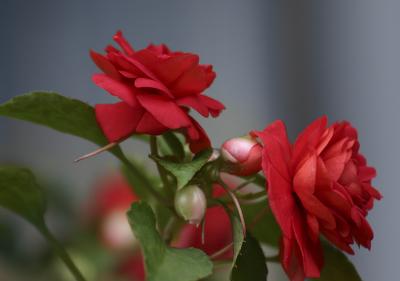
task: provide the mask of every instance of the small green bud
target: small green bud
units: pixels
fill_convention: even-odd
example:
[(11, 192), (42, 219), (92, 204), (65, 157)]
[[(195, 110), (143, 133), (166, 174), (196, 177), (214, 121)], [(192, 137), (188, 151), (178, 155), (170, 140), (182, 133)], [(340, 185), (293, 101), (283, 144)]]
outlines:
[(207, 201), (203, 191), (196, 185), (185, 186), (183, 189), (178, 190), (175, 196), (175, 209), (180, 216), (191, 224), (199, 225), (204, 216), (207, 206)]

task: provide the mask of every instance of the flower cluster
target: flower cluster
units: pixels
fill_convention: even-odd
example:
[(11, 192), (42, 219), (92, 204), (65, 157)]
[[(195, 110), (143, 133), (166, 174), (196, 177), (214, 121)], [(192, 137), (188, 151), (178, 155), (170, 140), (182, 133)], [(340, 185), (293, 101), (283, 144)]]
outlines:
[[(294, 143), (290, 143), (283, 121), (275, 121), (262, 131), (251, 131), (249, 135), (228, 140), (221, 146), (221, 171), (240, 176), (252, 176), (262, 170), (266, 179), (269, 205), (282, 233), (280, 252), (282, 266), (292, 281), (302, 281), (306, 278), (318, 278), (324, 264), (320, 236), (324, 237), (338, 248), (353, 255), (351, 245), (355, 243), (370, 249), (373, 232), (366, 218), (375, 201), (380, 199), (381, 195), (372, 185), (371, 181), (376, 175), (375, 169), (369, 166), (365, 158), (359, 151), (360, 147), (356, 129), (348, 122), (339, 122), (328, 126), (326, 117), (321, 117), (308, 126), (298, 137)], [(189, 109), (193, 109), (205, 117), (217, 117), (224, 108), (224, 104), (202, 93), (211, 85), (216, 75), (211, 65), (199, 65), (199, 57), (195, 54), (171, 51), (166, 45), (150, 45), (144, 49), (135, 51), (119, 31), (114, 37), (122, 51), (108, 45), (105, 56), (92, 51), (90, 56), (103, 73), (92, 76), (94, 83), (120, 99), (119, 103), (95, 105), (97, 121), (110, 142), (120, 142), (135, 133), (159, 135), (171, 130), (177, 130), (185, 135), (193, 154), (211, 147), (210, 141), (205, 131), (189, 114)], [(229, 218), (222, 207), (212, 207), (207, 209), (206, 198), (199, 186), (190, 186), (176, 193), (175, 202), (177, 213), (187, 220), (199, 224), (206, 215), (205, 237), (209, 244), (202, 244), (202, 233), (196, 226), (188, 225), (182, 229), (174, 246), (183, 247), (193, 246), (203, 250), (209, 255), (232, 241)], [(232, 252), (228, 251), (224, 258), (232, 258)]]
[[(68, 253), (56, 239), (45, 224), (45, 196), (32, 173), (26, 168), (0, 165), (0, 206), (22, 217), (35, 226), (50, 243), (77, 281), (86, 280), (78, 268), (93, 269), (91, 281), (97, 276), (103, 280), (144, 280), (161, 281), (170, 280), (191, 281), (212, 278), (236, 280), (264, 280), (268, 272), (267, 262), (280, 262), (291, 281), (303, 281), (309, 278), (332, 279), (325, 275), (334, 269), (336, 279), (353, 281), (361, 280), (344, 253), (354, 254), (353, 244), (370, 249), (374, 234), (367, 217), (375, 202), (383, 197), (371, 183), (377, 174), (361, 153), (357, 130), (347, 121), (329, 124), (326, 115), (316, 119), (293, 142), (289, 141), (284, 123), (279, 119), (260, 131), (253, 128), (244, 135), (226, 140), (219, 149), (212, 147), (209, 136), (193, 116), (218, 117), (225, 107), (221, 102), (204, 94), (217, 76), (212, 66), (201, 64), (198, 55), (186, 52), (172, 51), (165, 45), (151, 45), (136, 51), (119, 31), (113, 37), (119, 47), (107, 46), (104, 54), (90, 51), (91, 58), (102, 72), (93, 76), (93, 82), (120, 100), (112, 104), (97, 104), (94, 109), (86, 103), (51, 92), (33, 92), (20, 96), (0, 105), (0, 115), (40, 124), (90, 141), (103, 147), (74, 161), (77, 162), (108, 150), (121, 162), (121, 173), (100, 181), (86, 211), (89, 223), (84, 225), (95, 237), (70, 239), (71, 247), (82, 260), (80, 266), (76, 266)], [(128, 156), (118, 144), (136, 134), (144, 134), (140, 139), (149, 144), (149, 157), (154, 163), (154, 170), (146, 169), (147, 164)], [(279, 256), (264, 257), (263, 245), (279, 248)], [(100, 254), (100, 248), (105, 248), (114, 259), (92, 258)], [(89, 247), (80, 247), (90, 241), (95, 243)], [(193, 115), (192, 110), (200, 114)]]

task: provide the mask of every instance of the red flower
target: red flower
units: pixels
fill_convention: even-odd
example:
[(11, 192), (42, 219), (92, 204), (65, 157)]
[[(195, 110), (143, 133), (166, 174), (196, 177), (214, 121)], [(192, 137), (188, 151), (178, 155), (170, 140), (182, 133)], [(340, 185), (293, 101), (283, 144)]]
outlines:
[(262, 166), (269, 182), (268, 193), (271, 208), (282, 231), (281, 261), (285, 270), (292, 281), (302, 281), (306, 277), (319, 277), (323, 262), (323, 255), (319, 239), (319, 233), (339, 248), (353, 255), (350, 245), (354, 243), (370, 248), (373, 237), (372, 229), (366, 219), (368, 212), (373, 206), (374, 199), (381, 199), (380, 193), (371, 185), (371, 181), (376, 175), (375, 169), (367, 165), (366, 159), (359, 153), (359, 145), (356, 129), (347, 122), (336, 123), (327, 128), (327, 117), (322, 117), (315, 121), (299, 135), (294, 145), (290, 145), (283, 121), (277, 121), (270, 125), (263, 132), (254, 132), (264, 143)]
[(92, 51), (91, 56), (96, 65), (105, 73), (93, 75), (94, 83), (107, 91), (112, 95), (117, 97), (122, 101), (114, 104), (98, 104), (95, 108), (97, 120), (106, 136), (110, 142), (118, 142), (128, 137), (134, 133), (141, 133), (153, 135), (159, 135), (168, 130), (183, 129), (194, 153), (210, 146), (210, 142), (207, 135), (201, 127), (188, 113), (188, 108), (192, 108), (205, 117), (212, 116), (216, 118), (225, 107), (220, 102), (203, 94), (217, 76), (210, 65), (200, 65), (198, 56), (194, 54), (181, 52), (173, 52), (165, 45), (150, 45), (144, 49), (135, 51), (119, 31), (113, 38), (121, 46), (122, 52), (110, 45), (106, 49), (106, 56)]

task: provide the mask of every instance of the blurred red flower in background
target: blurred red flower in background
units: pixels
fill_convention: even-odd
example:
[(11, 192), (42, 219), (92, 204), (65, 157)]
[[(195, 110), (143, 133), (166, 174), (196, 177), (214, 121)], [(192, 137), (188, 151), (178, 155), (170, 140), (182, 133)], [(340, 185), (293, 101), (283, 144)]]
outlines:
[(145, 281), (145, 271), (142, 257), (136, 241), (127, 219), (126, 214), (132, 203), (140, 199), (134, 194), (132, 189), (123, 176), (119, 174), (116, 174), (106, 177), (98, 182), (94, 187), (95, 188), (93, 194), (90, 198), (89, 210), (90, 220), (96, 224), (97, 233), (102, 244), (111, 251), (115, 253), (118, 261), (115, 268), (115, 274), (122, 277), (128, 278), (134, 281)]
[(282, 231), (281, 258), (282, 265), (292, 281), (302, 281), (306, 277), (319, 277), (323, 262), (323, 255), (319, 238), (320, 233), (336, 246), (346, 252), (352, 254), (351, 244), (356, 243), (370, 249), (373, 231), (366, 219), (368, 212), (373, 206), (373, 200), (382, 198), (380, 194), (371, 184), (371, 180), (376, 176), (375, 169), (367, 165), (366, 159), (359, 153), (359, 144), (356, 129), (347, 122), (336, 123), (327, 128), (327, 117), (322, 117), (315, 121), (301, 133), (293, 146), (289, 142), (283, 122), (277, 121), (268, 126), (261, 132), (252, 132), (262, 140), (264, 145), (263, 154), (263, 170), (268, 180), (267, 190), (270, 206)]
[[(204, 219), (205, 219), (204, 230), (201, 227), (197, 227), (194, 225), (188, 224), (184, 226), (178, 236), (178, 237), (173, 246), (181, 248), (194, 247), (204, 251), (207, 255), (211, 255), (231, 244), (233, 240), (232, 228), (229, 215), (226, 212), (225, 208), (221, 206), (214, 206), (207, 209)], [(213, 197), (216, 198), (222, 196), (226, 193), (224, 189), (218, 185), (214, 185), (213, 190)], [(232, 247), (220, 255), (219, 255), (217, 259), (229, 259), (233, 257), (233, 249)], [(202, 233), (204, 231), (204, 245), (202, 239)]]
[(150, 45), (144, 49), (135, 51), (119, 30), (113, 38), (121, 46), (122, 52), (112, 46), (107, 46), (105, 55), (91, 51), (91, 56), (96, 65), (104, 72), (93, 76), (94, 83), (107, 91), (112, 95), (117, 97), (122, 101), (114, 104), (98, 104), (95, 108), (97, 121), (110, 142), (118, 142), (128, 137), (134, 133), (143, 133), (153, 135), (157, 135), (169, 130), (183, 129), (194, 153), (211, 146), (207, 135), (200, 125), (188, 114), (188, 108), (192, 108), (205, 117), (212, 116), (216, 118), (225, 107), (218, 101), (203, 94), (217, 76), (210, 65), (199, 65), (199, 58), (196, 54), (181, 52), (173, 52), (165, 45)]

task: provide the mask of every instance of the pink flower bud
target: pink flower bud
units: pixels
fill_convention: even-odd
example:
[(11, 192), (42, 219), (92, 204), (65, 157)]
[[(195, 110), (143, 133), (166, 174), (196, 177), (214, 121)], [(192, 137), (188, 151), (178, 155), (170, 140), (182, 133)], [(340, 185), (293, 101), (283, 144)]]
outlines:
[(244, 136), (242, 137), (238, 137), (227, 140), (221, 147), (221, 154), (227, 165), (226, 171), (229, 173), (240, 176), (248, 176), (256, 173), (261, 170), (262, 147), (255, 139), (250, 136)]
[(203, 218), (207, 207), (207, 203), (206, 198), (203, 191), (196, 185), (190, 185), (178, 191), (175, 196), (175, 208), (177, 212), (180, 216), (191, 224), (199, 225)]

